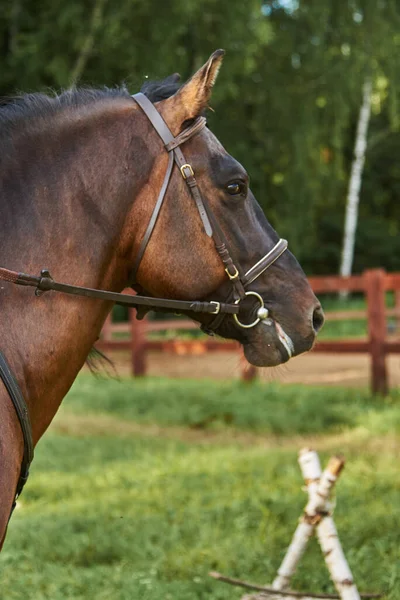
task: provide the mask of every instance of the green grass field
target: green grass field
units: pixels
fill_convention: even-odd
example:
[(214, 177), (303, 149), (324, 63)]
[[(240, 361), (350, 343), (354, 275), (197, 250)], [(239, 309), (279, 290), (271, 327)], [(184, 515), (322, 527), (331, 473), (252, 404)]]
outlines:
[[(38, 446), (29, 481), (12, 521), (0, 563), (1, 577), (0, 598), (6, 600), (236, 600), (243, 592), (212, 580), (207, 576), (209, 569), (265, 584), (271, 581), (288, 544), (306, 498), (297, 464), (297, 451), (305, 445), (317, 448), (324, 460), (337, 451), (347, 457), (347, 466), (337, 487), (338, 506), (334, 515), (345, 550), (360, 590), (385, 591), (387, 600), (400, 598), (400, 393), (394, 393), (386, 399), (371, 397), (366, 391), (240, 383), (177, 381), (158, 379), (107, 381), (82, 374), (73, 387), (53, 425)], [(303, 560), (294, 584), (299, 590), (334, 592), (315, 541)]]

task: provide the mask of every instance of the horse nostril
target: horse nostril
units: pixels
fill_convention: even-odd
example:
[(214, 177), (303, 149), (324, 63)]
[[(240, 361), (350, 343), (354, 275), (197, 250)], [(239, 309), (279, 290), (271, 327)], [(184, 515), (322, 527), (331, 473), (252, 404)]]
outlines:
[(312, 326), (315, 333), (318, 333), (320, 329), (321, 329), (323, 325), (325, 320), (323, 311), (321, 305), (318, 305), (315, 309), (312, 316)]

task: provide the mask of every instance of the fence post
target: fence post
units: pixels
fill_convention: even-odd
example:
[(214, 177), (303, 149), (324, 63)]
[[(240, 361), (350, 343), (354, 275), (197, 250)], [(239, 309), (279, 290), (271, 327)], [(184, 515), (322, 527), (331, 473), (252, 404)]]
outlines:
[(131, 360), (132, 376), (144, 376), (146, 373), (146, 325), (145, 320), (136, 320), (136, 311), (133, 309), (129, 309), (129, 317), (131, 325)]
[(371, 358), (371, 363), (372, 375), (371, 379), (372, 391), (375, 393), (387, 394), (388, 389), (387, 373), (385, 355), (386, 324), (385, 307), (385, 278), (386, 272), (382, 269), (366, 270), (364, 274), (366, 286), (367, 311), (368, 319), (369, 347)]
[(241, 380), (244, 381), (248, 382), (253, 381), (257, 379), (257, 368), (254, 366), (249, 364), (245, 358), (242, 350), (241, 357), (241, 364), (242, 368), (241, 373)]
[(397, 331), (400, 327), (400, 290), (395, 288), (394, 293), (394, 297), (395, 303), (394, 301), (394, 306), (396, 310), (395, 319), (395, 327)]

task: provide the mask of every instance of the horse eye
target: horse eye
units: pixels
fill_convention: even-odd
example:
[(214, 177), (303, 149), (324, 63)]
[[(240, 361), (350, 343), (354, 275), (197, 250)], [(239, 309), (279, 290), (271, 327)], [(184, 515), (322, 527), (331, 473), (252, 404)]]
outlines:
[(247, 190), (247, 189), (246, 185), (242, 182), (232, 182), (226, 186), (226, 190), (229, 194), (234, 196), (237, 195), (241, 195), (239, 194), (245, 195)]

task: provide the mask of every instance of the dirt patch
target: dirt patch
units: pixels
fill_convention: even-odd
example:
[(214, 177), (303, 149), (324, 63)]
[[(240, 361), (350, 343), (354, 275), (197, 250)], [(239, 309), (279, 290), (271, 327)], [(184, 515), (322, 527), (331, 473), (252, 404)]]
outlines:
[[(257, 370), (258, 376), (265, 381), (278, 381), (284, 383), (301, 383), (313, 385), (340, 385), (348, 387), (369, 387), (370, 375), (370, 361), (369, 356), (360, 354), (327, 354), (311, 352), (292, 359), (289, 363), (276, 368)], [(161, 376), (177, 378), (188, 378), (201, 379), (205, 378), (220, 379), (239, 379), (247, 366), (239, 352), (221, 352), (178, 355), (164, 352), (150, 351), (147, 356), (147, 374), (153, 376)], [(129, 352), (107, 352), (107, 355), (114, 361), (118, 375), (131, 375), (131, 358)], [(390, 386), (395, 387), (400, 385), (400, 356), (394, 355), (387, 358)]]

